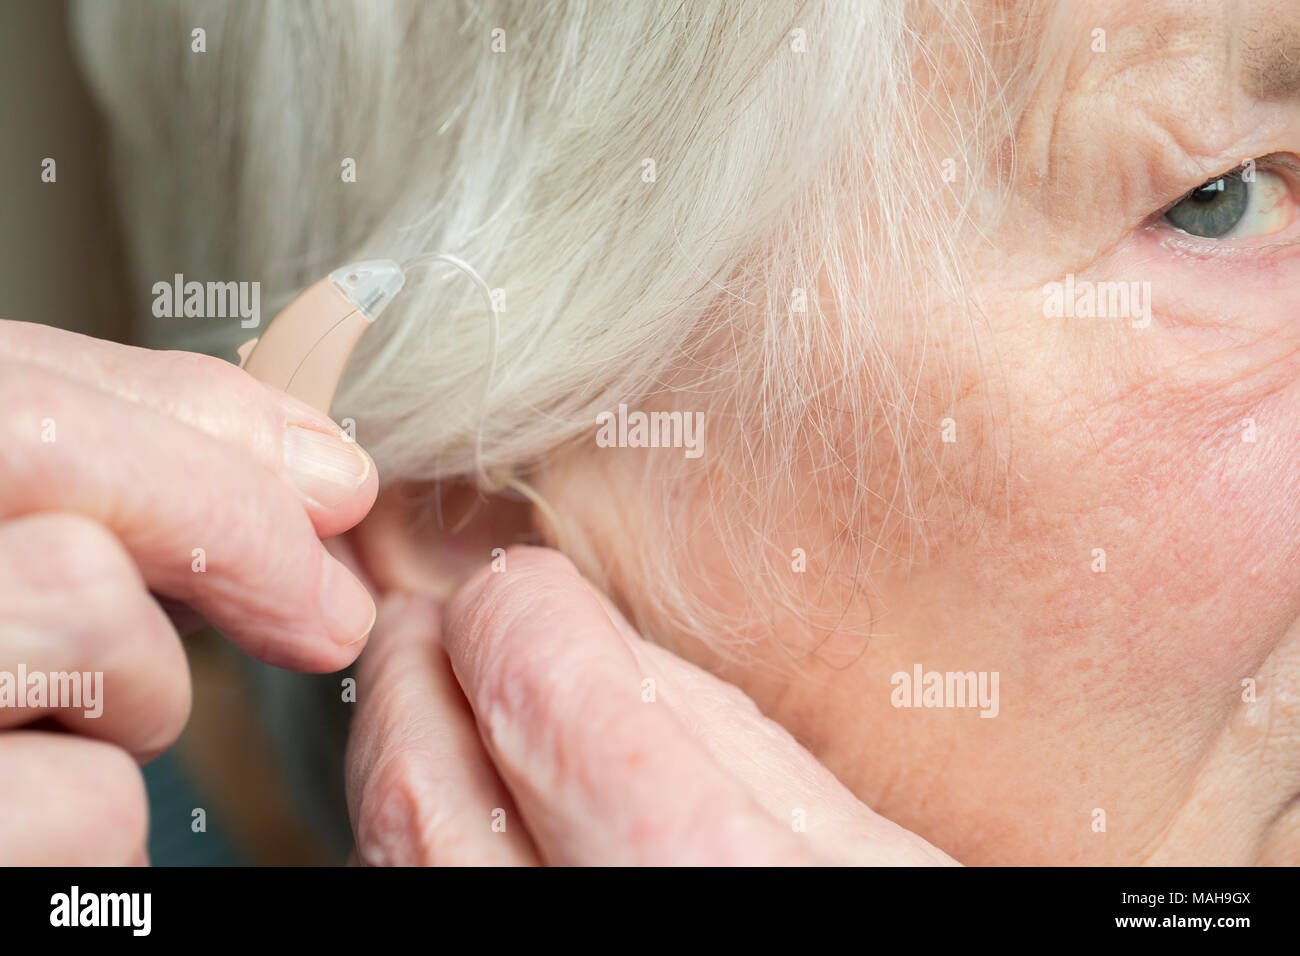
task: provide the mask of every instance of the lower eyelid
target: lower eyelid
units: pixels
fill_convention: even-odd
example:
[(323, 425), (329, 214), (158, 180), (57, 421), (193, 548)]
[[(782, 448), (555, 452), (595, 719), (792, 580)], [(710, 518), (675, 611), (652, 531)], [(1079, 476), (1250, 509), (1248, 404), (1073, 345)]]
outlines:
[(1227, 262), (1237, 259), (1254, 264), (1261, 264), (1268, 259), (1286, 257), (1289, 253), (1300, 252), (1300, 234), (1284, 239), (1250, 245), (1243, 244), (1268, 237), (1251, 237), (1243, 240), (1219, 239), (1203, 239), (1180, 232), (1168, 225), (1153, 224), (1147, 230), (1152, 240), (1164, 249), (1189, 260), (1215, 260)]

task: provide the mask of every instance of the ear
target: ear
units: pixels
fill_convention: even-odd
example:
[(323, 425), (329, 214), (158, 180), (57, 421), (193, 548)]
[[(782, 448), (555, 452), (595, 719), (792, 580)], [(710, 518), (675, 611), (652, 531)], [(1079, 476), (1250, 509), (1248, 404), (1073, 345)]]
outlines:
[(465, 579), (494, 558), (494, 551), (519, 543), (536, 544), (542, 541), (533, 524), (533, 504), (521, 498), (485, 494), (467, 483), (397, 484), (383, 490), (367, 518), (344, 536), (357, 566), (378, 593), (404, 591), (448, 598)]

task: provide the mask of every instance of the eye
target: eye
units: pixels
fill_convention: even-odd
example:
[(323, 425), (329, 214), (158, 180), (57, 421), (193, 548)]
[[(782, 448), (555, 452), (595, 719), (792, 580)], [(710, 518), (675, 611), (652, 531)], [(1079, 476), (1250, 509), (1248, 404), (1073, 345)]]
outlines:
[(1215, 239), (1255, 237), (1269, 235), (1282, 231), (1295, 220), (1296, 206), (1285, 179), (1275, 172), (1256, 168), (1252, 165), (1244, 170), (1237, 170), (1208, 181), (1182, 198), (1165, 213), (1164, 220), (1177, 229), (1192, 236)]

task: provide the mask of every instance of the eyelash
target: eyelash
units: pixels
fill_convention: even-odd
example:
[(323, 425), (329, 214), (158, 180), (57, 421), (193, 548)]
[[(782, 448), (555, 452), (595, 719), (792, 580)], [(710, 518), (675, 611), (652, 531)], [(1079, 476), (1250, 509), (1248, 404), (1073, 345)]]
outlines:
[[(1246, 257), (1257, 258), (1263, 255), (1292, 249), (1300, 245), (1300, 223), (1293, 223), (1282, 237), (1213, 238), (1197, 237), (1181, 231), (1166, 221), (1167, 214), (1197, 190), (1216, 180), (1240, 173), (1248, 167), (1244, 162), (1233, 168), (1211, 176), (1163, 207), (1151, 217), (1146, 228), (1158, 238), (1161, 245), (1173, 252), (1195, 259), (1226, 259)], [(1286, 181), (1293, 202), (1300, 203), (1296, 193), (1300, 179), (1300, 159), (1292, 155), (1276, 153), (1253, 159), (1255, 170), (1276, 174)]]

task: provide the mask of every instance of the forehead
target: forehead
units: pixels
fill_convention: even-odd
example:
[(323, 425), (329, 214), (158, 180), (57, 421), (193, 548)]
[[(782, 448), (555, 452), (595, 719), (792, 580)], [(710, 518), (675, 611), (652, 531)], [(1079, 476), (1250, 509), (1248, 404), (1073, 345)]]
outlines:
[[(1062, 31), (1067, 44), (1071, 34), (1082, 41), (1076, 56), (1082, 57), (1081, 72), (1118, 78), (1152, 79), (1195, 86), (1200, 95), (1211, 95), (1236, 89), (1262, 100), (1300, 97), (1300, 0), (1148, 0), (1144, 2), (1117, 2), (1113, 0), (1075, 5), (1068, 0), (1060, 0), (1066, 21), (1074, 21)], [(1096, 49), (1096, 29), (1106, 30), (1105, 52)]]
[[(1176, 194), (1163, 196), (1167, 202), (1196, 184), (1181, 180), (1275, 150), (1276, 144), (1262, 148), (1300, 104), (1300, 0), (1046, 0), (1037, 17), (1041, 36), (1027, 105), (1013, 133), (1021, 186), (1056, 185), (1071, 191), (1078, 186), (1073, 180), (1086, 175), (1096, 187), (1096, 171), (1136, 157), (1150, 169), (1130, 172), (1134, 184), (1141, 177)], [(1234, 153), (1260, 146), (1261, 152)]]

